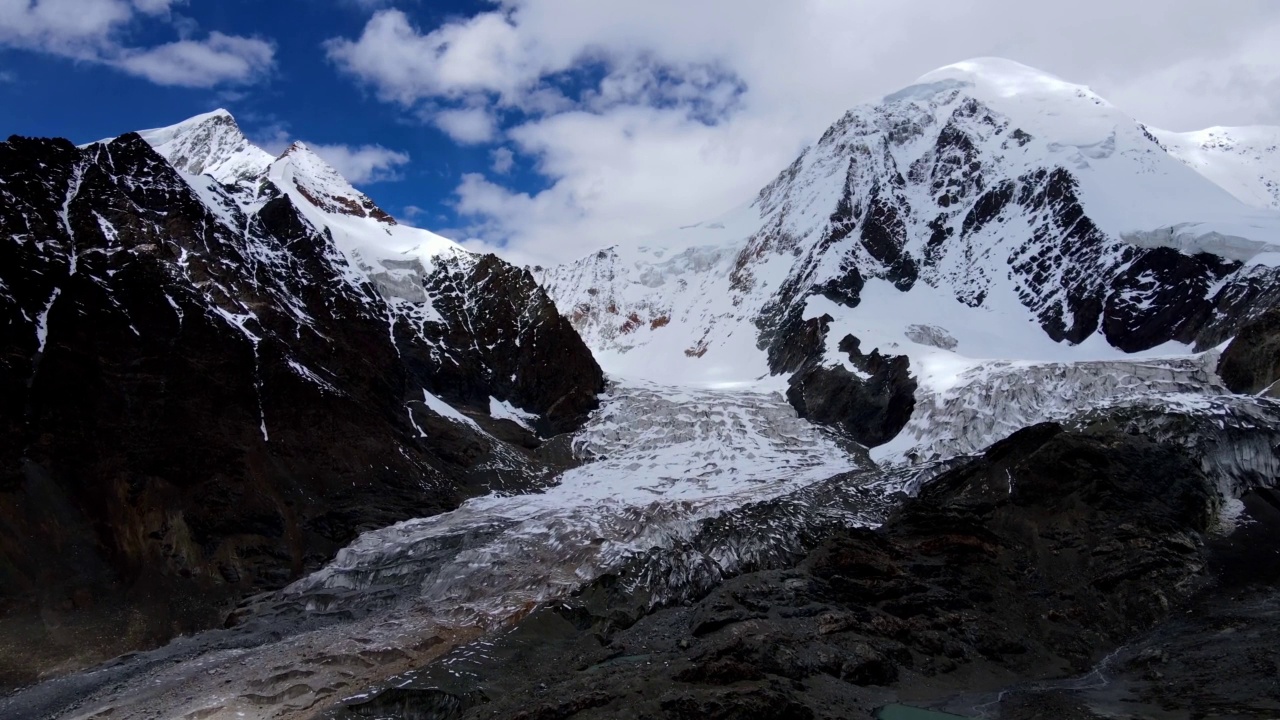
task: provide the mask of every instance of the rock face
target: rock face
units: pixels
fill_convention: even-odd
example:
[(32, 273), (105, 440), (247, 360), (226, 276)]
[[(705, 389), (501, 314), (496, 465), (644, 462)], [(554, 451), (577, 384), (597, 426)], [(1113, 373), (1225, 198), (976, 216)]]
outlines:
[[(538, 430), (547, 436), (571, 431), (582, 425), (588, 413), (598, 405), (596, 397), (603, 389), (603, 375), (586, 345), (543, 292), (528, 270), (517, 268), (493, 255), (446, 262), (423, 283), (440, 313), (457, 321), (439, 325), (443, 333), (431, 347), (450, 347), (454, 361), (446, 364), (436, 360), (431, 366), (429, 389), (445, 398), (472, 407), (487, 408), (490, 395), (505, 399), (539, 415)], [(469, 317), (484, 318), (483, 324), (467, 324)]]
[(815, 356), (806, 361), (789, 381), (788, 400), (801, 416), (814, 422), (836, 428), (865, 446), (877, 446), (893, 440), (910, 420), (915, 403), (916, 382), (909, 373), (909, 358), (905, 356), (884, 356), (876, 349), (866, 356), (860, 351), (858, 339), (847, 334), (838, 348), (847, 355), (850, 367), (822, 365)]
[[(232, 164), (240, 186), (180, 172), (135, 133), (80, 149), (65, 141), (13, 138), (0, 145), (0, 514), (0, 627), (7, 638), (0, 659), (0, 684), (27, 682), (56, 666), (65, 669), (220, 623), (227, 602), (249, 592), (278, 586), (321, 563), (362, 531), (445, 510), (490, 487), (525, 488), (547, 470), (534, 435), (488, 416), (492, 396), (538, 415), (538, 429), (546, 436), (575, 428), (591, 408), (604, 380), (589, 351), (526, 271), (459, 251), (424, 274), (417, 305), (385, 294), (347, 259), (321, 215), (266, 176), (246, 182), (243, 164)], [(437, 397), (446, 399), (481, 423), (475, 426)]]
[(1280, 347), (1280, 308), (1265, 313), (1245, 324), (1222, 355), (1217, 369), (1227, 387), (1234, 392), (1253, 395), (1262, 394), (1272, 397), (1280, 397)]
[[(880, 530), (831, 531), (793, 569), (753, 572), (728, 581), (696, 601), (639, 617), (628, 611), (627, 580), (606, 578), (565, 607), (541, 611), (481, 652), (461, 649), (447, 669), (426, 668), (412, 686), (433, 689), (416, 697), (411, 690), (325, 717), (362, 717), (393, 702), (401, 717), (448, 702), (456, 717), (754, 717), (837, 718), (858, 716), (891, 702), (943, 706), (962, 715), (979, 716), (978, 705), (1032, 718), (1036, 707), (1072, 708), (1079, 718), (1114, 709), (1098, 698), (1070, 696), (1051, 681), (1088, 674), (1111, 650), (1155, 628), (1216, 634), (1211, 619), (1199, 625), (1181, 610), (1250, 562), (1207, 534), (1220, 508), (1214, 482), (1182, 450), (1143, 439), (1101, 423), (1078, 431), (1047, 424), (1024, 429), (943, 475), (895, 512)], [(1231, 691), (1231, 709), (1245, 717), (1270, 703), (1255, 682), (1253, 700)], [(1199, 698), (1220, 697), (1235, 680), (1197, 674)], [(1033, 690), (997, 695), (1012, 684)], [(1124, 667), (1152, 667), (1135, 658)], [(1263, 545), (1279, 548), (1272, 536)]]

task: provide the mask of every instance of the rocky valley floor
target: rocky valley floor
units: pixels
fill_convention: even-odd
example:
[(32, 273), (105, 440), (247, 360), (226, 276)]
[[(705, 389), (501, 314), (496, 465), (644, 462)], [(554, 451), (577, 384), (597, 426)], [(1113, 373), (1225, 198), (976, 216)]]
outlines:
[(1250, 492), (1236, 529), (1213, 528), (1216, 500), (1212, 482), (1181, 452), (1101, 426), (1072, 430), (1045, 424), (1021, 432), (942, 477), (893, 513), (879, 530), (832, 531), (791, 566), (739, 575), (692, 601), (640, 615), (613, 577), (589, 585), (572, 599), (540, 610), (509, 633), (458, 649), (427, 669), (404, 676), (383, 692), (320, 718), (866, 718), (893, 702), (976, 718), (1273, 718), (1280, 698), (1276, 622), (1280, 608), (1280, 515), (1274, 490)]
[[(966, 440), (989, 450), (940, 462), (874, 464), (864, 451), (797, 417), (780, 392), (755, 383), (707, 389), (617, 380), (572, 446), (581, 463), (540, 493), (477, 497), (458, 510), (365, 533), (325, 567), (282, 590), (246, 601), (219, 629), (32, 687), (0, 700), (6, 718), (133, 718), (835, 718), (865, 716), (890, 703), (941, 708), (964, 717), (1266, 717), (1276, 703), (1275, 582), (1280, 572), (1280, 502), (1273, 490), (1277, 409), (1272, 402), (1224, 395), (1215, 383), (1195, 383), (1196, 362), (1141, 360), (1142, 372), (1169, 382), (1125, 387), (1071, 409), (1017, 388), (1044, 384), (1036, 365), (999, 376), (1005, 407), (990, 407), (990, 371), (950, 394), (975, 417)], [(999, 409), (1031, 423), (1057, 419), (999, 439), (1000, 424), (983, 418)], [(919, 443), (936, 423), (921, 413)], [(1104, 363), (1099, 378), (1125, 374)]]

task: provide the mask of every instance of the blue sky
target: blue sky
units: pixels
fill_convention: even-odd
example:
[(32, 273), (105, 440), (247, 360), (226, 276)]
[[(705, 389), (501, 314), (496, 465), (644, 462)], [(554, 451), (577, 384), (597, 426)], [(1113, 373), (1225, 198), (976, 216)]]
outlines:
[(1270, 0), (1234, 0), (1230, 12), (1205, 13), (1199, 0), (1081, 0), (1065, 5), (998, 0), (435, 0), (0, 0), (0, 134), (63, 136), (81, 142), (167, 124), (222, 106), (233, 112), (250, 138), (272, 151), (295, 139), (309, 142), (387, 210), (403, 219), (523, 263), (573, 259), (600, 247), (713, 218), (747, 202), (846, 109), (900, 88), (932, 69), (976, 56), (1004, 56), (1088, 85), (1143, 122), (1175, 131), (1215, 125), (1280, 124), (1280, 4)]

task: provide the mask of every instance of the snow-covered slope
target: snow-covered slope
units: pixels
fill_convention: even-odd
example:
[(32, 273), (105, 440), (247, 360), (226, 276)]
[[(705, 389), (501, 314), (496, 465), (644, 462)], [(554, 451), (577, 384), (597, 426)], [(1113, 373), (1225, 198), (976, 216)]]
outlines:
[(967, 371), (991, 361), (1122, 361), (1132, 353), (1163, 356), (1216, 346), (1230, 337), (1239, 322), (1275, 302), (1280, 276), (1280, 212), (1247, 204), (1171, 154), (1147, 128), (1086, 88), (1016, 63), (990, 58), (959, 63), (924, 75), (916, 84), (848, 112), (747, 206), (717, 221), (601, 251), (570, 264), (534, 271), (610, 373), (702, 382), (754, 381), (770, 374), (788, 377), (796, 396), (829, 397), (856, 386), (877, 397), (910, 384), (887, 369), (885, 358), (906, 355), (922, 396), (952, 388)]
[(1248, 127), (1215, 127), (1193, 132), (1180, 133), (1151, 129), (1169, 153), (1222, 187), (1242, 202), (1256, 207), (1280, 209), (1280, 126), (1252, 126)]
[[(164, 128), (142, 131), (138, 133), (181, 172), (195, 176), (207, 176), (223, 186), (235, 186), (230, 194), (242, 207), (251, 211), (271, 198), (270, 191), (264, 195), (262, 183), (267, 180), (288, 196), (314, 226), (331, 230), (336, 244), (353, 267), (364, 271), (355, 280), (372, 279), (390, 296), (425, 303), (420, 281), (437, 257), (468, 258), (472, 255), (452, 241), (425, 230), (401, 225), (342, 177), (340, 173), (303, 143), (296, 142), (277, 158), (252, 144), (241, 131), (233, 117), (226, 110), (216, 110)], [(220, 188), (206, 190), (216, 195)]]
[(196, 116), (172, 126), (138, 132), (141, 136), (180, 171), (194, 175), (207, 175), (224, 184), (252, 183), (262, 175), (273, 159), (269, 153), (251, 144), (241, 131), (231, 114), (225, 110), (219, 109), (208, 113)]
[[(549, 269), (535, 269), (536, 276), (593, 349), (599, 361), (615, 375), (669, 383), (731, 384), (755, 381), (770, 374), (764, 355), (757, 348), (757, 330), (750, 321), (752, 309), (735, 287), (734, 272), (742, 253), (742, 239), (758, 229), (759, 217), (753, 208), (744, 208), (722, 221), (681, 229), (669, 236), (654, 238), (652, 243), (607, 248), (577, 262)], [(778, 264), (779, 280), (785, 268)]]
[[(423, 229), (400, 225), (369, 198), (349, 184), (339, 173), (304, 144), (299, 142), (292, 145), (265, 169), (264, 176), (285, 192), (315, 226), (327, 228), (333, 235), (335, 243), (352, 267), (362, 272), (356, 279), (373, 281), (388, 300), (420, 304), (426, 317), (436, 316), (423, 287), (423, 282), (438, 260), (451, 260), (466, 264), (473, 262), (473, 255), (452, 241)], [(411, 309), (400, 302), (395, 303), (407, 312)]]

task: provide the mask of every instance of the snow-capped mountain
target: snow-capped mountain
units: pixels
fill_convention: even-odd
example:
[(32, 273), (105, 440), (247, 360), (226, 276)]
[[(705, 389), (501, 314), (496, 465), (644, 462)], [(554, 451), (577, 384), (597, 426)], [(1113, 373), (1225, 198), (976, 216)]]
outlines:
[[(652, 715), (815, 716), (802, 705), (776, 703), (781, 688), (818, 687), (823, 712), (844, 716), (951, 681), (967, 695), (961, 714), (984, 715), (1028, 680), (1080, 673), (1142, 629), (1176, 617), (1225, 564), (1253, 568), (1258, 552), (1223, 560), (1211, 542), (1207, 533), (1253, 517), (1275, 526), (1273, 489), (1280, 475), (1280, 361), (1280, 214), (1250, 197), (1273, 169), (1260, 139), (1240, 154), (1185, 145), (1130, 118), (1087, 89), (1008, 61), (984, 59), (946, 67), (875, 103), (852, 109), (751, 202), (719, 219), (531, 273), (397, 222), (302, 143), (275, 157), (251, 145), (225, 111), (76, 148), (66, 141), (10, 138), (0, 155), (0, 553), (0, 692), (3, 717), (339, 718), (422, 714), (549, 716), (634, 710), (637, 687), (657, 689)], [(631, 680), (661, 668), (677, 674), (648, 686)], [(667, 606), (679, 616), (670, 625), (644, 626)], [(494, 684), (473, 671), (495, 661)]]
[(589, 350), (528, 273), (492, 256), (475, 255), (432, 233), (400, 225), (301, 143), (276, 158), (249, 144), (228, 114), (216, 111), (173, 126), (76, 147), (67, 141), (13, 137), (0, 145), (0, 417), (0, 506), (0, 584), (5, 603), (117, 602), (126, 595), (148, 619), (140, 633), (160, 639), (219, 623), (220, 604), (256, 588), (276, 587), (325, 560), (360, 531), (450, 509), (471, 496), (499, 488), (528, 490), (572, 459), (551, 436), (578, 428), (597, 403), (604, 379)]
[[(372, 285), (378, 303), (385, 304), (388, 335), (394, 340), (404, 333), (429, 350), (435, 383), (428, 388), (454, 401), (486, 411), (491, 396), (538, 414), (560, 403), (541, 428), (550, 434), (579, 424), (593, 401), (577, 398), (565, 403), (566, 395), (550, 377), (531, 377), (541, 370), (516, 371), (514, 348), (542, 351), (539, 329), (550, 319), (536, 316), (541, 308), (538, 291), (521, 272), (493, 256), (483, 257), (427, 230), (401, 225), (303, 143), (297, 141), (275, 158), (248, 142), (229, 113), (219, 110), (168, 127), (139, 134), (178, 169), (226, 223), (236, 227), (283, 194), (308, 225), (327, 234), (337, 252), (329, 258), (352, 292), (366, 292)], [(500, 306), (494, 297), (502, 292), (475, 293), (477, 286), (490, 284), (491, 276), (499, 276), (498, 289), (510, 286), (527, 304), (516, 312)]]
[(232, 185), (243, 183), (249, 185), (258, 180), (274, 160), (271, 154), (250, 143), (241, 131), (232, 115), (225, 110), (219, 109), (209, 113), (196, 116), (170, 127), (139, 131), (139, 135), (178, 170), (189, 175), (207, 175), (221, 184)]
[[(1188, 163), (1150, 130), (1088, 89), (1010, 61), (982, 58), (942, 68), (879, 101), (850, 110), (746, 206), (721, 219), (628, 246), (605, 249), (571, 264), (534, 271), (610, 372), (718, 382), (747, 381), (771, 375), (787, 377), (791, 402), (811, 419), (840, 426), (866, 445), (886, 444), (906, 425), (916, 401), (953, 387), (964, 373), (989, 360), (1048, 362), (1122, 360), (1131, 353), (1182, 354), (1222, 344), (1244, 322), (1277, 302), (1280, 276), (1280, 212), (1240, 202), (1243, 185), (1222, 181), (1239, 156)], [(1267, 171), (1280, 165), (1255, 153), (1248, 158)]]
[(1215, 127), (1193, 132), (1177, 133), (1152, 129), (1153, 133), (1168, 152), (1222, 187), (1242, 202), (1255, 207), (1280, 209), (1280, 128), (1268, 126)]

